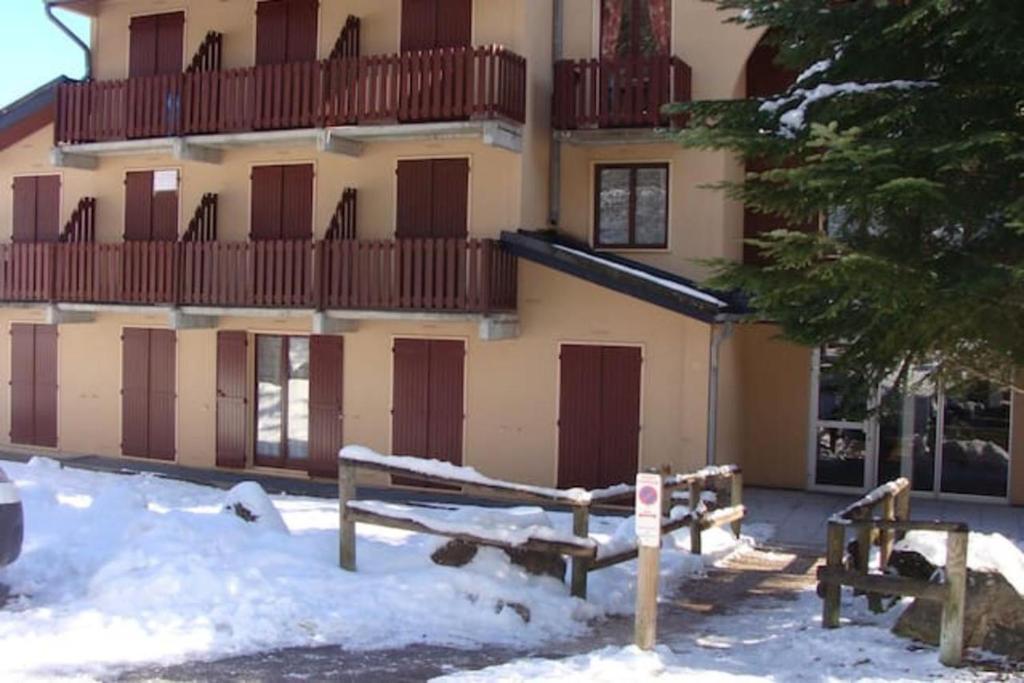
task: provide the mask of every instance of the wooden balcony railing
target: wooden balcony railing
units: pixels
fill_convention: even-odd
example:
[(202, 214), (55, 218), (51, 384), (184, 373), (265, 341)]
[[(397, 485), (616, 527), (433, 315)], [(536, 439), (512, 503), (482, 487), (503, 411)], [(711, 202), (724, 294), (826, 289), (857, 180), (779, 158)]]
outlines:
[(0, 244), (0, 301), (23, 302), (168, 305), (408, 311), (473, 312), (509, 311), (516, 308), (516, 259), (491, 240), (446, 238), (387, 241), (325, 241), (287, 240), (252, 242), (152, 242)]
[(441, 49), (379, 56), (349, 57), (319, 61), (223, 70), (200, 70), (177, 74), (109, 81), (62, 84), (59, 89), (55, 133), (56, 142), (66, 144), (187, 135), (304, 128), (387, 122), (420, 122), (500, 118), (525, 122), (526, 60), (498, 46)]
[(590, 128), (629, 128), (667, 126), (673, 122), (661, 112), (663, 105), (691, 100), (691, 68), (678, 57), (660, 56), (602, 60), (594, 59), (556, 62), (555, 69), (553, 112), (553, 126), (560, 131)]

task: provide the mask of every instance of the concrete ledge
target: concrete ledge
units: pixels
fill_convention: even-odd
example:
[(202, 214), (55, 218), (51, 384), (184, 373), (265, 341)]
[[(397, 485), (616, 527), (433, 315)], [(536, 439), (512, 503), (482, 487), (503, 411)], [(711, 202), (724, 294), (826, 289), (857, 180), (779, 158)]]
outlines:
[(555, 131), (555, 140), (565, 143), (580, 146), (602, 146), (625, 145), (658, 144), (676, 144), (671, 131), (664, 128), (626, 128), (622, 129), (594, 129), (563, 131)]

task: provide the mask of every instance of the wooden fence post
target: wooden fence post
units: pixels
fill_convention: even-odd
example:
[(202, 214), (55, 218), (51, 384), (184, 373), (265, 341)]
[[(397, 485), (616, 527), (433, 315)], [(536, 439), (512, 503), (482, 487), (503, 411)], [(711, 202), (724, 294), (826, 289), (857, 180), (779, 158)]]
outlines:
[(964, 629), (964, 614), (966, 594), (968, 539), (968, 532), (963, 530), (949, 532), (947, 538), (946, 581), (948, 588), (948, 595), (942, 610), (940, 644), (940, 661), (944, 666), (956, 667), (962, 664)]
[[(845, 528), (842, 524), (835, 522), (829, 522), (827, 528), (826, 568), (837, 571), (842, 569), (845, 540)], [(824, 582), (823, 609), (822, 623), (824, 628), (838, 628), (840, 622), (841, 602), (841, 584), (829, 581)]]
[(350, 519), (347, 510), (347, 503), (356, 499), (356, 472), (354, 464), (345, 461), (339, 461), (339, 552), (340, 566), (344, 569), (350, 571), (356, 571), (356, 533), (355, 522)]
[[(880, 569), (883, 573), (887, 569), (893, 550), (895, 535), (894, 531), (890, 529), (879, 529), (880, 563)], [(888, 521), (894, 521), (896, 518), (896, 499), (892, 496), (887, 496), (882, 502), (882, 519)]]
[(690, 482), (689, 487), (689, 504), (691, 517), (690, 532), (690, 553), (697, 555), (702, 554), (702, 515), (699, 511), (701, 503), (701, 496), (703, 489), (702, 482), (695, 480)]
[[(589, 568), (589, 559), (578, 556), (574, 556), (571, 561), (571, 596), (586, 600), (587, 596), (587, 584)], [(589, 538), (589, 506), (575, 506), (573, 510), (573, 532), (575, 536), (582, 538)]]
[[(909, 486), (897, 494), (895, 502), (895, 515), (897, 520), (902, 521), (909, 521), (910, 517), (911, 495), (911, 489)], [(900, 541), (907, 533), (902, 531), (896, 534), (895, 538)]]
[[(735, 507), (743, 504), (743, 477), (742, 472), (737, 471), (732, 474), (730, 494), (730, 506)], [(740, 538), (742, 529), (742, 519), (736, 519), (731, 525), (734, 536), (738, 539)]]

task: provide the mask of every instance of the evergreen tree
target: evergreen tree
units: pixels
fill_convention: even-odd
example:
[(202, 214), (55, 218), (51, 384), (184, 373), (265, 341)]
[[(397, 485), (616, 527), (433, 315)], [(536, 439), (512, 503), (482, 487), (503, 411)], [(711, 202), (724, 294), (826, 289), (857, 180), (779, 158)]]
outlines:
[[(847, 344), (843, 364), (869, 383), (919, 362), (938, 361), (940, 373), (1006, 379), (1011, 368), (1024, 365), (1024, 0), (708, 0), (729, 14), (722, 18), (752, 29), (770, 27), (780, 63), (802, 74), (788, 91), (770, 99), (697, 102), (677, 107), (690, 113), (690, 125), (678, 137), (686, 147), (732, 150), (751, 166), (773, 170), (748, 173), (744, 182), (717, 185), (753, 209), (779, 216), (780, 227), (754, 241), (764, 255), (759, 264), (716, 263), (715, 285), (745, 290), (758, 317), (779, 322), (785, 338), (812, 346), (840, 340)], [(823, 229), (801, 232), (783, 228), (810, 222)]]

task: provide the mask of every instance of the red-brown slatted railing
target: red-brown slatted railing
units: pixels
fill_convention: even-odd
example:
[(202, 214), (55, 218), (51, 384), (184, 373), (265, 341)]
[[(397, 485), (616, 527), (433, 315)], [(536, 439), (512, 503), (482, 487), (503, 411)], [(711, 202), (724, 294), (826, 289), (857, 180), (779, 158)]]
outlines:
[(176, 242), (132, 241), (120, 244), (122, 256), (122, 273), (121, 290), (119, 298), (123, 303), (152, 304), (174, 304), (177, 298), (176, 285), (178, 279)]
[(62, 243), (76, 243), (93, 242), (95, 238), (95, 215), (96, 199), (92, 197), (86, 197), (81, 199), (62, 230), (58, 241)]
[(201, 201), (189, 223), (187, 230), (180, 238), (180, 242), (209, 242), (217, 240), (218, 197), (217, 193), (205, 193)]
[(330, 54), (329, 59), (335, 59), (353, 57), (358, 57), (360, 53), (360, 42), (361, 22), (359, 18), (353, 15), (349, 15)]
[(57, 245), (52, 243), (18, 243), (0, 245), (0, 301), (49, 301), (53, 298), (54, 266), (54, 250)]
[(504, 118), (521, 123), (525, 121), (526, 83), (526, 60), (498, 46), (452, 48), (365, 57), (349, 56), (325, 60), (224, 70), (208, 70), (114, 81), (61, 84), (58, 94), (58, 115), (55, 135), (57, 143), (77, 143), (123, 139), (407, 121), (437, 121), (491, 118)]
[(331, 220), (325, 233), (325, 240), (352, 240), (357, 238), (357, 190), (353, 188), (345, 188), (332, 216)]
[(312, 303), (312, 243), (306, 240), (274, 240), (253, 242), (192, 242), (179, 244), (179, 279), (178, 296), (180, 303), (187, 305), (241, 307), (310, 307)]
[(564, 60), (555, 64), (553, 124), (557, 129), (651, 127), (667, 125), (671, 122), (660, 110), (666, 104), (691, 100), (691, 68), (678, 57), (658, 56), (654, 57), (626, 57), (613, 60)]
[(123, 295), (123, 279), (124, 255), (121, 243), (70, 243), (60, 245), (56, 251), (55, 288), (54, 298), (58, 301), (89, 303), (125, 303)]
[(186, 70), (187, 73), (218, 71), (221, 67), (222, 54), (223, 34), (213, 31), (209, 31), (201, 44)]

